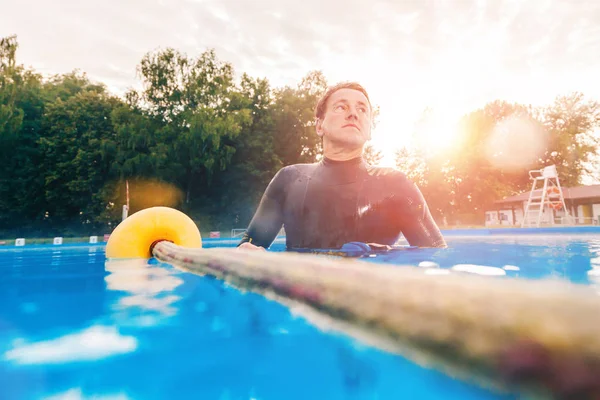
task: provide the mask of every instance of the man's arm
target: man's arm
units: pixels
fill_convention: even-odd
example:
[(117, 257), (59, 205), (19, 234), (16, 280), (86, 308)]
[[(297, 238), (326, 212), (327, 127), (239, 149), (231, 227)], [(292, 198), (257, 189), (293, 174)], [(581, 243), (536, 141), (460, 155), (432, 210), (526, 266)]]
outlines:
[(285, 168), (277, 173), (268, 186), (262, 197), (256, 212), (251, 221), (247, 230), (239, 244), (238, 247), (251, 247), (249, 246), (242, 246), (245, 242), (259, 247), (268, 248), (276, 237), (282, 226), (283, 222), (283, 208), (284, 192), (286, 180)]
[(418, 187), (406, 177), (402, 178), (400, 196), (402, 199), (401, 203), (397, 210), (398, 219), (402, 232), (404, 236), (411, 246), (426, 247), (448, 247), (440, 231), (431, 214), (427, 203)]

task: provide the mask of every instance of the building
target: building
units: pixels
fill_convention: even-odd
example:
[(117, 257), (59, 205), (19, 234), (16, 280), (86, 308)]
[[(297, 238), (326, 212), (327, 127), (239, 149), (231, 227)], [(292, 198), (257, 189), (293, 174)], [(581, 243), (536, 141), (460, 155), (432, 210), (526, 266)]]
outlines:
[[(546, 223), (577, 225), (600, 225), (600, 185), (587, 185), (589, 186), (567, 187), (563, 187), (562, 189), (565, 202), (570, 218), (568, 218), (564, 210), (552, 210), (547, 207), (544, 211)], [(495, 210), (490, 210), (486, 211), (485, 222), (485, 226), (504, 225), (520, 225), (522, 221), (527, 202), (529, 198), (530, 192), (526, 192), (499, 200), (495, 202)]]

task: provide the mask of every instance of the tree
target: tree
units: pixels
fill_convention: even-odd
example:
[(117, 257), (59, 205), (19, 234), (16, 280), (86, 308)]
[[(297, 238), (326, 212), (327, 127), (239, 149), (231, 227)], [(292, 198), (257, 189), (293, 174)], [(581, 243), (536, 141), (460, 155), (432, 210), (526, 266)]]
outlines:
[(0, 156), (2, 160), (0, 167), (0, 229), (7, 229), (17, 224), (22, 232), (26, 231), (41, 220), (41, 209), (44, 203), (43, 192), (43, 181), (39, 174), (40, 152), (36, 145), (44, 106), (41, 93), (42, 89), (40, 76), (32, 71), (27, 70), (16, 63), (16, 53), (18, 46), (15, 36), (0, 39)]
[(373, 145), (369, 143), (365, 147), (363, 154), (364, 159), (370, 164), (373, 165), (378, 165), (384, 157), (381, 151), (376, 150)]
[(491, 102), (481, 109), (473, 111), (462, 118), (459, 125), (459, 134), (448, 151), (437, 154), (428, 154), (426, 148), (419, 148), (412, 154), (405, 152), (398, 155), (397, 162), (400, 168), (407, 165), (413, 168), (420, 163), (418, 179), (435, 215), (464, 223), (482, 223), (484, 210), (493, 209), (496, 200), (528, 190), (531, 184), (528, 171), (552, 164), (557, 164), (564, 185), (578, 185), (582, 176), (589, 171), (587, 164), (597, 152), (598, 142), (591, 133), (598, 125), (598, 105), (594, 102), (585, 102), (580, 94), (567, 97), (559, 97), (552, 106), (538, 109), (528, 106), (500, 101)]
[(326, 79), (321, 72), (313, 71), (306, 75), (296, 88), (286, 87), (275, 91), (274, 117), (276, 134), (274, 144), (274, 149), (277, 155), (284, 165), (289, 165), (297, 163), (314, 162), (322, 148), (321, 140), (316, 133), (315, 129), (316, 123), (314, 115), (314, 109), (318, 100), (324, 93), (327, 87)]
[(528, 184), (528, 171), (536, 165), (537, 159), (543, 151), (544, 136), (530, 109), (524, 106), (500, 101), (496, 101), (463, 117), (460, 123), (460, 135), (448, 160), (447, 170), (453, 174), (444, 178), (451, 183), (455, 199), (453, 209), (456, 216), (460, 216), (461, 222), (477, 223), (482, 220), (485, 210), (493, 207), (495, 201), (519, 189)]
[(543, 165), (549, 165), (553, 164), (557, 166), (561, 180), (565, 186), (573, 186), (580, 185), (582, 177), (587, 174), (599, 178), (599, 168), (591, 162), (598, 153), (598, 147), (600, 143), (600, 138), (594, 135), (596, 130), (600, 125), (600, 104), (595, 101), (588, 100), (580, 93), (573, 93), (568, 95), (557, 97), (553, 104), (543, 109), (542, 122), (545, 128), (550, 135), (550, 139), (543, 156), (540, 160)]
[(241, 77), (240, 90), (240, 98), (244, 103), (244, 107), (250, 110), (251, 120), (243, 126), (234, 143), (236, 151), (232, 158), (230, 166), (218, 176), (213, 187), (215, 191), (211, 192), (217, 200), (212, 202), (211, 215), (217, 215), (220, 222), (219, 226), (246, 226), (249, 222), (267, 185), (275, 174), (283, 165), (274, 150), (275, 130), (272, 107), (273, 103), (273, 96), (271, 87), (266, 79), (254, 79), (245, 74)]
[(44, 96), (46, 102), (53, 102), (59, 99), (66, 101), (73, 96), (83, 92), (107, 93), (106, 85), (99, 83), (91, 82), (85, 72), (80, 72), (79, 70), (75, 70), (69, 73), (54, 75), (48, 79), (44, 86)]
[(218, 60), (214, 50), (208, 50), (193, 60), (171, 48), (154, 53), (148, 53), (143, 58), (139, 68), (145, 89), (138, 95), (149, 115), (159, 121), (161, 127), (155, 131), (155, 145), (152, 151), (159, 157), (164, 157), (170, 161), (170, 169), (173, 173), (168, 179), (182, 187), (186, 195), (185, 200), (186, 204), (190, 204), (194, 193), (199, 195), (205, 191), (216, 171), (222, 171), (228, 166), (235, 151), (231, 141), (240, 133), (243, 124), (250, 119), (249, 110), (242, 107), (242, 103), (237, 99), (239, 95), (233, 81), (233, 69), (231, 65)]
[[(315, 131), (314, 107), (328, 85), (321, 71), (311, 71), (296, 85), (273, 89), (267, 79), (255, 79), (243, 73), (238, 81), (230, 64), (220, 61), (212, 49), (192, 58), (171, 48), (145, 54), (138, 67), (143, 89), (129, 91), (123, 100), (111, 95), (104, 84), (90, 81), (84, 72), (76, 71), (46, 79), (17, 63), (17, 37), (0, 37), (0, 232), (14, 234), (87, 233), (120, 221), (121, 206), (125, 201), (125, 180), (129, 183), (131, 212), (157, 204), (181, 208), (205, 229), (225, 229), (247, 226), (270, 179), (282, 166), (318, 160), (322, 145)], [(484, 210), (492, 208), (496, 199), (530, 189), (528, 170), (556, 164), (564, 185), (578, 185), (586, 174), (600, 173), (593, 163), (600, 142), (594, 134), (600, 124), (600, 105), (578, 93), (556, 98), (548, 107), (538, 108), (500, 101), (492, 102), (462, 117), (458, 136), (447, 152), (430, 152), (425, 141), (415, 148), (399, 150), (396, 156), (396, 166), (420, 187), (435, 218), (464, 223), (482, 223)], [(368, 145), (364, 156), (375, 165), (381, 160), (381, 154)], [(425, 125), (416, 125), (414, 143), (418, 143)], [(421, 121), (426, 124), (431, 115), (426, 111)]]
[(16, 51), (18, 47), (16, 40), (16, 36), (9, 37), (0, 39), (0, 132), (3, 138), (12, 137), (19, 129), (23, 120), (23, 111), (16, 106), (17, 93), (22, 70), (16, 66)]
[(105, 207), (102, 190), (106, 184), (114, 158), (114, 145), (115, 135), (110, 115), (120, 102), (102, 92), (80, 91), (63, 102), (59, 97), (54, 103), (48, 104), (43, 123), (44, 134), (39, 142), (43, 155), (42, 169), (45, 181), (45, 198), (47, 202), (46, 217), (55, 228), (73, 224), (74, 231), (85, 225), (95, 226)]

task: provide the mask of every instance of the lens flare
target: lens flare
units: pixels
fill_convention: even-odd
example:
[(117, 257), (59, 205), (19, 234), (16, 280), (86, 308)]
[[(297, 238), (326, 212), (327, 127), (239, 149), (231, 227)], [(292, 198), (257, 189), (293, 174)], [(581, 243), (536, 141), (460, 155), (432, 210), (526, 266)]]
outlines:
[(129, 198), (127, 200), (126, 181), (122, 181), (117, 184), (118, 195), (117, 204), (127, 204), (129, 199), (129, 204), (130, 208), (129, 215), (137, 211), (152, 207), (162, 206), (175, 208), (181, 204), (184, 198), (184, 192), (174, 185), (166, 182), (154, 179), (148, 179), (139, 178), (127, 180), (128, 184), (128, 192)]
[(512, 116), (497, 123), (493, 129), (485, 145), (485, 154), (490, 163), (496, 167), (508, 170), (518, 170), (536, 163), (538, 159), (543, 153), (546, 147), (547, 139), (546, 133), (542, 127), (533, 121), (527, 118), (516, 116)]

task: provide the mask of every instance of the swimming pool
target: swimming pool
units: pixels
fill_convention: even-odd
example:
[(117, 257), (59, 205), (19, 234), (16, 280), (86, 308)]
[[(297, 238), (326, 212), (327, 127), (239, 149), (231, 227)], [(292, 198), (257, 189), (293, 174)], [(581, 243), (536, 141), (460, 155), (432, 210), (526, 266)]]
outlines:
[[(416, 365), (400, 357), (365, 345), (339, 334), (324, 333), (279, 304), (252, 293), (243, 293), (217, 280), (186, 273), (155, 260), (105, 263), (103, 245), (34, 246), (0, 248), (0, 338), (2, 399), (67, 398), (111, 398), (134, 399), (189, 398), (226, 399), (372, 399), (376, 398), (463, 399), (494, 399), (515, 397), (489, 392)], [(389, 262), (422, 266), (436, 273), (459, 273), (451, 269), (491, 275), (489, 279), (515, 276), (524, 279), (555, 278), (595, 286), (600, 268), (600, 233), (542, 235), (447, 236), (450, 248), (409, 250), (364, 260), (368, 262)], [(237, 241), (205, 240), (204, 246), (234, 246)], [(284, 244), (279, 240), (273, 248), (281, 250)]]

